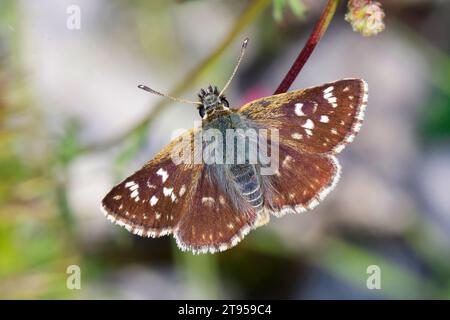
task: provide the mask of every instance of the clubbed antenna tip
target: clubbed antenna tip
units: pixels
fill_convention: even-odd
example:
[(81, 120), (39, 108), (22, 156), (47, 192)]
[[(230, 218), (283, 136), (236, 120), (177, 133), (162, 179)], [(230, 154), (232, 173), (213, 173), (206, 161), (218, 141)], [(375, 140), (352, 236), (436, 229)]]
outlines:
[(237, 63), (229, 79), (220, 93), (219, 96), (222, 96), (230, 84), (236, 73), (244, 56), (247, 45), (249, 41), (249, 38), (245, 38), (243, 42), (239, 58), (238, 59)]
[(156, 95), (162, 96), (171, 100), (178, 102), (189, 104), (197, 105), (201, 105), (201, 103), (199, 102), (192, 101), (179, 98), (176, 98), (160, 92), (153, 89), (147, 86), (143, 85), (138, 85), (138, 89), (139, 88), (146, 91)]

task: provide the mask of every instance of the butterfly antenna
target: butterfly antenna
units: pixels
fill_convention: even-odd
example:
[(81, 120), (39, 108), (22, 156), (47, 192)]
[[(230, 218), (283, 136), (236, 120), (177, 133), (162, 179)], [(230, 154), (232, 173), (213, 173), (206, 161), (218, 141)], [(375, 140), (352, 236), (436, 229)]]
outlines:
[(138, 89), (139, 88), (146, 91), (151, 93), (157, 95), (164, 97), (177, 102), (196, 105), (201, 105), (201, 103), (196, 101), (192, 101), (179, 98), (176, 98), (162, 93), (155, 90), (144, 85), (138, 85)]
[(226, 90), (230, 84), (234, 77), (237, 71), (244, 56), (247, 45), (249, 41), (249, 38), (245, 38), (243, 43), (242, 46), (239, 58), (235, 67), (228, 81), (225, 85), (221, 92), (220, 91), (219, 97), (223, 95), (223, 94)]

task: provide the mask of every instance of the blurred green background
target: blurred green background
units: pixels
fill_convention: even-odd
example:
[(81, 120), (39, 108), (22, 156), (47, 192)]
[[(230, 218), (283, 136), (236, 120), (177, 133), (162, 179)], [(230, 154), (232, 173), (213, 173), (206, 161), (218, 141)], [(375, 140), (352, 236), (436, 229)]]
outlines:
[[(450, 6), (449, 1), (418, 0), (382, 1), (386, 14), (386, 31), (370, 39), (353, 32), (343, 18), (346, 10), (344, 0), (325, 36), (291, 89), (298, 89), (346, 77), (360, 77), (368, 80), (370, 91), (366, 120), (359, 136), (339, 157), (344, 168), (341, 180), (337, 187), (314, 212), (272, 219), (270, 224), (251, 233), (236, 247), (221, 254), (196, 256), (178, 251), (172, 238), (148, 239), (135, 236), (106, 220), (99, 209), (102, 197), (117, 182), (136, 170), (170, 141), (173, 130), (192, 127), (199, 118), (194, 108), (165, 101), (135, 88), (141, 83), (194, 100), (198, 89), (210, 83), (223, 86), (233, 68), (243, 37), (251, 37), (247, 56), (227, 96), (236, 108), (246, 100), (272, 94), (305, 42), (326, 1), (251, 0), (247, 1), (41, 0), (0, 0), (0, 298), (5, 299), (93, 299), (110, 298), (143, 299), (203, 298), (374, 299), (449, 299), (450, 293)], [(81, 268), (81, 290), (68, 290), (66, 269), (73, 264)], [(369, 290), (366, 285), (368, 266), (381, 267), (381, 290)], [(74, 30), (67, 27), (69, 5), (80, 7), (81, 26)]]

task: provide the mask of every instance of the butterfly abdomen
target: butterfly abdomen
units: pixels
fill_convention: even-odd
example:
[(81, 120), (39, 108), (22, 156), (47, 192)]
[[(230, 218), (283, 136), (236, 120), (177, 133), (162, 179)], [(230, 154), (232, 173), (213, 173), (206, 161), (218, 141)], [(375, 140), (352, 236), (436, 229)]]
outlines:
[[(224, 114), (214, 119), (208, 119), (203, 129), (213, 128), (219, 130), (222, 134), (223, 141), (227, 144), (231, 143), (234, 150), (231, 163), (229, 163), (226, 157), (227, 146), (224, 145), (224, 162), (227, 163), (225, 170), (229, 173), (224, 175), (227, 179), (218, 179), (218, 181), (222, 181), (226, 184), (228, 178), (233, 186), (227, 190), (232, 190), (229, 195), (231, 198), (240, 195), (247, 204), (241, 205), (238, 200), (234, 205), (240, 209), (251, 207), (258, 211), (262, 209), (264, 200), (261, 187), (261, 181), (254, 165), (250, 160), (250, 141), (256, 138), (246, 136), (247, 130), (251, 129), (256, 130), (250, 127), (248, 121), (235, 112), (229, 111)], [(233, 134), (240, 130), (240, 133), (235, 135), (241, 139), (238, 143), (237, 139), (228, 140), (227, 130), (233, 130)], [(244, 150), (239, 150), (238, 146), (242, 142), (244, 146)], [(243, 155), (243, 159), (238, 158)]]
[(256, 171), (254, 166), (249, 164), (242, 165), (232, 165), (230, 168), (231, 173), (238, 190), (242, 196), (250, 205), (258, 211), (262, 206), (263, 204), (263, 198), (262, 194), (261, 185)]

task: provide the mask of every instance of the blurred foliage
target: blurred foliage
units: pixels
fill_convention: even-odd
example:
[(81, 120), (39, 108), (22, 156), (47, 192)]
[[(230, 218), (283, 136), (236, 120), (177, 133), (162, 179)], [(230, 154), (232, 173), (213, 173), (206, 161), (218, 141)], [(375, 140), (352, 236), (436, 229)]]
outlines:
[[(44, 164), (37, 159), (30, 162), (24, 155), (17, 151), (17, 145), (23, 143), (24, 139), (34, 139), (25, 133), (24, 127), (0, 132), (0, 241), (0, 298), (33, 298), (66, 297), (72, 294), (65, 287), (65, 267), (78, 259), (74, 251), (64, 225), (57, 214), (58, 209), (54, 200), (55, 181), (49, 176)], [(14, 117), (14, 111), (10, 111), (9, 117)]]
[(306, 7), (301, 0), (273, 0), (273, 16), (275, 20), (275, 21), (279, 22), (283, 21), (284, 15), (287, 10), (288, 10), (294, 14), (297, 18), (304, 18), (305, 13), (306, 11)]
[[(0, 26), (10, 32), (0, 32), (0, 253), (0, 298), (13, 298), (30, 299), (60, 297), (70, 297), (73, 293), (67, 290), (65, 283), (66, 276), (65, 272), (67, 265), (78, 262), (78, 255), (70, 243), (64, 224), (60, 218), (55, 200), (55, 181), (50, 168), (55, 165), (56, 151), (54, 157), (51, 145), (37, 139), (46, 136), (45, 128), (40, 121), (42, 116), (34, 104), (20, 76), (22, 72), (18, 52), (19, 46), (18, 42), (16, 1), (2, 1), (2, 10), (0, 10)], [(68, 163), (68, 154), (74, 155), (71, 139), (65, 139), (58, 147), (63, 162)], [(44, 154), (37, 150), (45, 150)]]
[(421, 123), (420, 123), (422, 135), (426, 143), (433, 142), (450, 142), (450, 95), (437, 88), (432, 88), (432, 91), (427, 102), (427, 108), (423, 110)]
[[(320, 267), (338, 277), (341, 277), (362, 291), (367, 288), (366, 283), (368, 276), (366, 271), (368, 266), (375, 265), (379, 267), (381, 271), (383, 297), (391, 299), (419, 299), (424, 297), (437, 298), (441, 296), (437, 290), (436, 286), (424, 277), (403, 266), (391, 261), (380, 255), (353, 244), (336, 240), (331, 243), (327, 251), (317, 259)], [(378, 294), (375, 290), (374, 294)]]
[(66, 124), (63, 135), (60, 137), (58, 142), (56, 146), (57, 154), (57, 161), (61, 166), (66, 167), (76, 158), (80, 151), (79, 140), (79, 135), (81, 127), (78, 121), (74, 119), (69, 119)]

